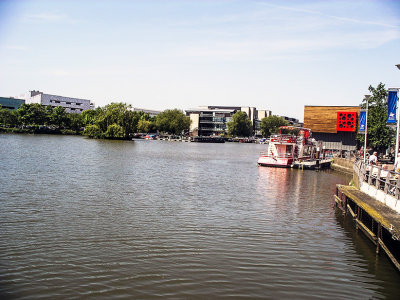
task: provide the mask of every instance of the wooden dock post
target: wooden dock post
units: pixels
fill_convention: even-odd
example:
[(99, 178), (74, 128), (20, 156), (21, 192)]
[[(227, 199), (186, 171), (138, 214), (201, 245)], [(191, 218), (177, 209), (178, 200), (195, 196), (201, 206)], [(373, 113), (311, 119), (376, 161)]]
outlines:
[(376, 254), (380, 254), (380, 245), (379, 240), (383, 239), (382, 238), (382, 225), (380, 224), (378, 224), (378, 229), (377, 234), (378, 242), (376, 244)]

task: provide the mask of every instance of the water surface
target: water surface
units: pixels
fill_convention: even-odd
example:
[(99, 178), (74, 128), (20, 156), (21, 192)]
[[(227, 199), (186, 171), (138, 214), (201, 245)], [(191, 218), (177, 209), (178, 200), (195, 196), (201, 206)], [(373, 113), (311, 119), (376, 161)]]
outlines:
[(395, 298), (400, 295), (400, 276), (384, 256), (375, 257), (375, 248), (361, 235), (355, 233), (354, 226), (331, 207), (336, 183), (348, 184), (349, 178), (333, 172), (320, 172), (256, 167), (256, 160), (264, 145), (230, 143), (210, 144), (155, 141), (102, 141), (73, 136), (19, 135), (0, 135), (0, 293), (5, 298), (37, 299), (50, 298), (189, 298), (263, 298), (278, 299), (343, 298), (348, 299)]

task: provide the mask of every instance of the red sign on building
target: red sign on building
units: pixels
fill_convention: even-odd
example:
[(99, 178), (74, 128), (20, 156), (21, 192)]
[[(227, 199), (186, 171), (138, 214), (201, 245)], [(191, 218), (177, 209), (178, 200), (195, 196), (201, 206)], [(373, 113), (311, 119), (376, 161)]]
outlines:
[(357, 112), (345, 112), (341, 111), (343, 112), (337, 112), (337, 131), (354, 131), (356, 130), (357, 122)]

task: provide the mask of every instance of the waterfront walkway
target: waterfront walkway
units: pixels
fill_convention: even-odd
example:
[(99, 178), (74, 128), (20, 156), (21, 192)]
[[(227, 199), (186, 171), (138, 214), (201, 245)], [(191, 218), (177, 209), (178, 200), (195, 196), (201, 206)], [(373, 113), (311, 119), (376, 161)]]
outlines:
[(348, 197), (352, 199), (355, 203), (365, 211), (374, 219), (378, 222), (384, 227), (391, 232), (393, 236), (400, 238), (400, 215), (396, 212), (387, 206), (383, 203), (364, 193), (359, 190), (354, 186), (350, 186), (338, 185), (338, 189), (344, 194)]
[[(367, 170), (367, 168), (361, 161), (354, 163), (354, 168), (353, 179), (356, 186), (337, 185), (335, 197), (336, 204), (345, 214), (349, 212), (355, 221), (357, 229), (361, 229), (366, 236), (376, 245), (376, 253), (380, 253), (381, 248), (385, 252), (397, 269), (400, 271), (400, 216), (397, 204), (400, 197), (399, 178), (395, 182), (391, 182), (390, 178), (398, 174), (392, 171), (385, 171), (379, 167), (375, 167), (378, 171), (376, 175), (373, 175), (373, 170)], [(384, 178), (380, 176), (385, 172), (387, 173)]]

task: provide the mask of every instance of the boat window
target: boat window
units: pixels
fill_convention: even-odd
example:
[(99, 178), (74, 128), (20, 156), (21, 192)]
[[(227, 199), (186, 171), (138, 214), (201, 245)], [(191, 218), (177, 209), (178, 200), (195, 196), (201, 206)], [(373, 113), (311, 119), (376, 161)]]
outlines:
[(291, 145), (287, 145), (286, 148), (286, 154), (287, 156), (290, 155), (288, 156), (292, 155), (292, 150), (293, 146)]
[(304, 154), (302, 155), (310, 155), (311, 153), (311, 148), (309, 147), (305, 147), (304, 150)]

